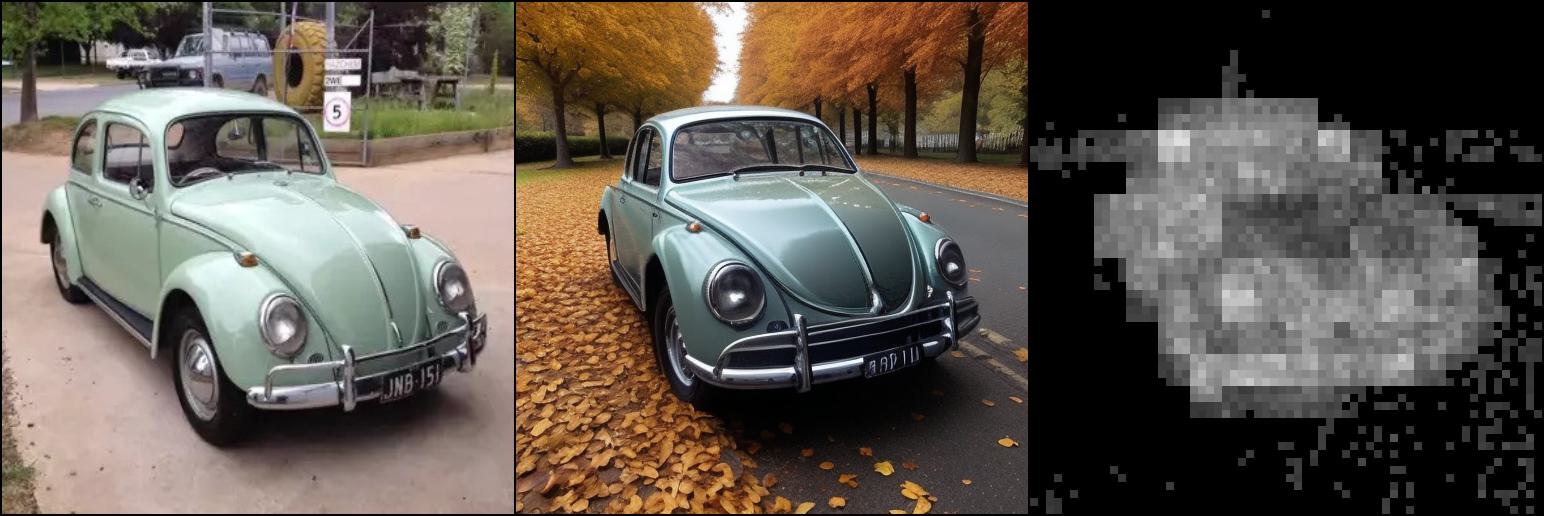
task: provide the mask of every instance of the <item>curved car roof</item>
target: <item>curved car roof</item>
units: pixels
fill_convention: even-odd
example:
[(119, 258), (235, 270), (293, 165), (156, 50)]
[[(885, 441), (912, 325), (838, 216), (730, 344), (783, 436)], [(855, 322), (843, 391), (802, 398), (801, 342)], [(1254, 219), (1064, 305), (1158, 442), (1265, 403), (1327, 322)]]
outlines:
[(818, 119), (810, 114), (787, 109), (762, 106), (732, 105), (711, 105), (694, 107), (675, 110), (653, 116), (648, 121), (656, 122), (668, 133), (672, 133), (683, 125), (706, 120), (760, 116), (797, 118), (817, 123), (823, 123)]
[(279, 102), (246, 92), (209, 88), (155, 88), (142, 90), (116, 97), (103, 102), (92, 110), (120, 113), (138, 119), (153, 130), (159, 130), (175, 119), (183, 116), (204, 113), (240, 111), (247, 112), (272, 112), (300, 116), (293, 109)]

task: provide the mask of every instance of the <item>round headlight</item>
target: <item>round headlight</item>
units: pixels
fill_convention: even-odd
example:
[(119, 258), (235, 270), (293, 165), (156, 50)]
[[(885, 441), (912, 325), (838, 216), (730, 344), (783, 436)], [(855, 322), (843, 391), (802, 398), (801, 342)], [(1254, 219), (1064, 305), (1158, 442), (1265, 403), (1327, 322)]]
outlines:
[(721, 321), (736, 326), (751, 323), (760, 315), (764, 306), (765, 296), (761, 282), (753, 270), (743, 263), (735, 262), (725, 262), (715, 267), (709, 274), (705, 283), (705, 300), (713, 315)]
[(935, 253), (939, 274), (948, 282), (957, 287), (963, 286), (967, 280), (967, 271), (962, 252), (957, 244), (947, 238), (938, 240)]
[(302, 309), (297, 301), (288, 295), (276, 294), (268, 298), (262, 305), (260, 319), (260, 328), (263, 339), (273, 354), (286, 358), (295, 356), (303, 347), (307, 333), (307, 323)]
[(434, 280), (437, 295), (440, 302), (447, 310), (453, 313), (457, 313), (469, 310), (473, 306), (474, 301), (468, 277), (463, 269), (453, 262), (445, 261), (436, 268)]

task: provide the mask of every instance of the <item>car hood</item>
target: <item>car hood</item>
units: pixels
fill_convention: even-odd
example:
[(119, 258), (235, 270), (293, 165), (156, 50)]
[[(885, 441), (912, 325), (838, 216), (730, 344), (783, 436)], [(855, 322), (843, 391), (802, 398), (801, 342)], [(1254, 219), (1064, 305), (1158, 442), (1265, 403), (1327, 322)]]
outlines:
[(896, 208), (877, 188), (856, 174), (833, 174), (825, 176), (785, 174), (757, 174), (717, 178), (677, 186), (666, 195), (671, 204), (697, 218), (744, 249), (775, 282), (804, 303), (819, 308), (849, 313), (873, 312), (875, 295), (881, 303), (880, 311), (888, 312), (906, 303), (914, 277), (911, 239)]
[(170, 208), (172, 213), (216, 232), (257, 255), (263, 264), (275, 270), (322, 324), (335, 343), (351, 345), (360, 355), (401, 346), (390, 324), (395, 321), (404, 344), (410, 344), (417, 333), (424, 309), (419, 293), (415, 262), (405, 236), (395, 221), (379, 206), (328, 177), (278, 173), (247, 173), (227, 179), (216, 178), (181, 189)]
[(202, 68), (203, 64), (203, 56), (186, 56), (176, 57), (156, 62), (152, 61), (149, 66), (152, 68)]

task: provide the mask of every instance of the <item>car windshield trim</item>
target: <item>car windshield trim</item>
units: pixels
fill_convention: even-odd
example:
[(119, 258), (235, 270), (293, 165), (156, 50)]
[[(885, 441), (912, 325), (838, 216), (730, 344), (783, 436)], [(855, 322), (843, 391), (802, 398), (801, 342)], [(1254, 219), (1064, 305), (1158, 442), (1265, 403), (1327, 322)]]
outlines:
[[(290, 120), (305, 131), (296, 131), (297, 146), (301, 144), (301, 132), (307, 133), (317, 169), (311, 170), (304, 168), (306, 162), (302, 153), (296, 163), (302, 168), (294, 168), (270, 161), (255, 159), (246, 161), (253, 165), (268, 165), (268, 167), (246, 168), (229, 171), (222, 175), (231, 175), (248, 172), (274, 172), (278, 171), (316, 175), (326, 175), (327, 171), (322, 165), (322, 148), (315, 134), (304, 120), (292, 114), (280, 112), (254, 111), (227, 111), (223, 112), (208, 112), (185, 115), (171, 120), (163, 131), (162, 152), (165, 153), (165, 137), (173, 126), (192, 119), (208, 117), (247, 117), (254, 116)], [(186, 183), (170, 180), (170, 161), (168, 161), (168, 179), (174, 188), (187, 187), (207, 181), (201, 180)], [(188, 138), (184, 127), (183, 142)]]
[[(839, 142), (834, 133), (822, 122), (797, 117), (757, 115), (752, 116), (715, 118), (688, 123), (676, 128), (671, 134), (668, 144), (670, 160), (668, 175), (672, 183), (678, 184), (719, 177), (733, 175), (733, 170), (692, 176), (683, 179), (676, 174), (675, 145), (677, 139), (691, 128), (702, 125), (731, 122), (785, 122), (799, 124), (815, 128), (834, 145)], [(859, 168), (845, 150), (837, 153), (838, 160), (848, 165), (847, 172), (856, 173)], [(805, 165), (818, 165), (838, 170), (836, 166), (820, 164), (773, 164), (765, 163), (759, 165), (777, 165), (785, 168), (798, 169)], [(818, 146), (823, 150), (826, 145), (822, 144)]]

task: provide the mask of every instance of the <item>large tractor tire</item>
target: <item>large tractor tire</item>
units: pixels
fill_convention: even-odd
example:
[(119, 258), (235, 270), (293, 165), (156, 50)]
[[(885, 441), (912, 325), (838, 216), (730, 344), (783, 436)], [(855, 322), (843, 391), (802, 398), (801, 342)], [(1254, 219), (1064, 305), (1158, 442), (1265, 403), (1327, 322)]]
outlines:
[[(319, 109), (323, 97), (326, 53), (274, 53), (274, 65), (273, 89), (276, 99), (294, 108)], [(302, 21), (283, 31), (275, 44), (275, 50), (325, 50), (326, 32), (323, 23)]]

